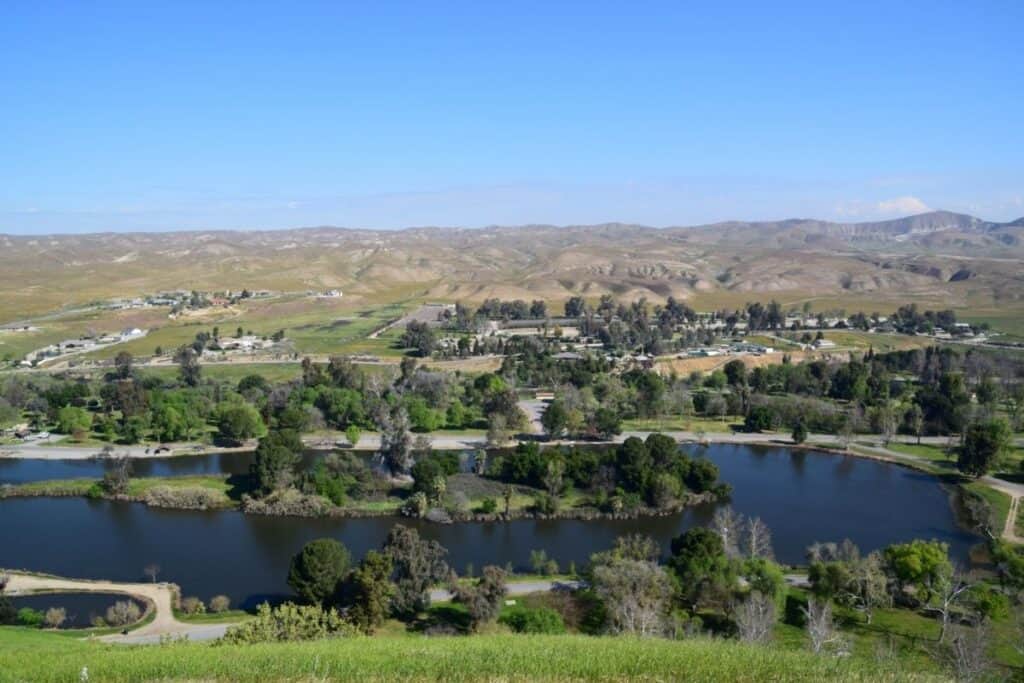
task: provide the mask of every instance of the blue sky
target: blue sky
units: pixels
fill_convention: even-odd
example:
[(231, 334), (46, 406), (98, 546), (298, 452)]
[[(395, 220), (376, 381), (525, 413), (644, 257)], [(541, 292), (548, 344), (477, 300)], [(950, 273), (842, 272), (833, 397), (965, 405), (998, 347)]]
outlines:
[(274, 228), (319, 225), (390, 228), (419, 225), (628, 222), (676, 226), (729, 219), (772, 219), (797, 216), (863, 221), (941, 207), (1004, 221), (1024, 214), (1024, 2), (694, 3), (669, 2), (493, 3), (24, 2), (7, 0), (0, 31), (0, 232), (21, 233), (218, 228)]

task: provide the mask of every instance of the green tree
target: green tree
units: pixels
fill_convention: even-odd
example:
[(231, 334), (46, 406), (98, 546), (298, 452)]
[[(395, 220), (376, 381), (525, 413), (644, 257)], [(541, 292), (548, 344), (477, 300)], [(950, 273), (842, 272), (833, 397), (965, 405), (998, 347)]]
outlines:
[(198, 386), (201, 379), (201, 366), (199, 360), (199, 356), (191, 346), (182, 346), (175, 354), (174, 359), (179, 367), (179, 375), (182, 382), (189, 386)]
[(267, 432), (266, 427), (258, 410), (250, 404), (243, 402), (232, 402), (219, 405), (217, 412), (217, 423), (220, 437), (228, 441), (237, 443), (249, 439), (264, 436)]
[(448, 578), (449, 569), (445, 559), (448, 550), (435, 541), (422, 540), (415, 529), (401, 525), (394, 525), (390, 531), (383, 547), (383, 552), (391, 559), (393, 566), (392, 576), (396, 589), (392, 597), (392, 609), (399, 617), (411, 617), (428, 608), (430, 604), (429, 589)]
[(958, 469), (968, 475), (976, 477), (987, 474), (995, 468), (1009, 449), (1012, 441), (1012, 433), (1007, 422), (1000, 417), (971, 424), (965, 431), (962, 444), (959, 449), (957, 463)]
[(808, 436), (807, 429), (802, 419), (797, 421), (793, 428), (792, 435), (792, 439), (795, 444), (801, 444), (805, 442)]
[(925, 541), (917, 539), (908, 543), (890, 545), (883, 551), (883, 556), (891, 572), (901, 587), (913, 587), (916, 591), (916, 597), (923, 603), (927, 603), (942, 580), (952, 572), (952, 566), (948, 557), (948, 544), (937, 541)]
[(362, 633), (371, 634), (382, 624), (387, 615), (394, 588), (390, 581), (392, 570), (392, 561), (386, 554), (370, 550), (348, 580), (348, 600), (350, 607), (346, 615)]
[(410, 470), (413, 478), (413, 490), (423, 492), (430, 502), (436, 502), (444, 495), (446, 488), (446, 477), (438, 458), (428, 457), (417, 461)]
[(455, 601), (464, 605), (469, 613), (471, 630), (476, 631), (484, 624), (494, 621), (500, 612), (507, 591), (505, 570), (489, 564), (483, 568), (482, 575), (474, 584), (457, 584), (455, 588)]
[(259, 441), (250, 470), (256, 490), (263, 494), (268, 494), (276, 490), (287, 488), (294, 482), (302, 448), (301, 440), (295, 432), (288, 430), (274, 430)]
[(541, 423), (549, 437), (553, 439), (560, 437), (566, 429), (569, 419), (568, 412), (563, 401), (556, 398), (547, 405), (541, 417)]
[(66, 434), (75, 434), (76, 438), (81, 436), (91, 427), (92, 421), (92, 416), (86, 409), (73, 406), (64, 406), (58, 410), (57, 417), (57, 431)]
[(350, 424), (345, 431), (346, 438), (351, 447), (355, 448), (358, 444), (361, 438), (361, 430), (358, 425)]
[(330, 538), (323, 538), (310, 541), (292, 559), (288, 576), (288, 584), (300, 598), (309, 603), (321, 606), (331, 606), (337, 601), (341, 584), (350, 571), (351, 557), (346, 547), (338, 541)]
[(712, 530), (702, 527), (693, 527), (671, 541), (671, 554), (668, 565), (677, 577), (679, 594), (683, 602), (694, 612), (702, 604), (721, 605), (728, 599), (735, 584), (735, 570), (726, 555), (721, 537)]

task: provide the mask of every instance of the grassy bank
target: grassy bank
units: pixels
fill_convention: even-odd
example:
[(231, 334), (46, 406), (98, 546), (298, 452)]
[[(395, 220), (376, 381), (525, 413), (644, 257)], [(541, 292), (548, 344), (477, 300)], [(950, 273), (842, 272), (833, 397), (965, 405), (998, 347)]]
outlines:
[(805, 652), (747, 646), (728, 641), (694, 640), (678, 641), (576, 636), (528, 636), (494, 635), (434, 638), (414, 636), (381, 637), (299, 643), (240, 646), (192, 644), (131, 648), (78, 641), (38, 631), (0, 628), (0, 681), (75, 681), (86, 666), (90, 680), (115, 681), (160, 680), (208, 680), (255, 681), (280, 680), (616, 680), (627, 678), (648, 680), (821, 681), (939, 680), (925, 675), (884, 667), (865, 659), (841, 660), (815, 657)]

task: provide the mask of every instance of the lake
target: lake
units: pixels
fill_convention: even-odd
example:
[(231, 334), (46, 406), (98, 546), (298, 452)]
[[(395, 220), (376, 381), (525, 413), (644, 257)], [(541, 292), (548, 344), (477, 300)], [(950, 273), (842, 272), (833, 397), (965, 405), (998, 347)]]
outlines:
[[(155, 509), (139, 504), (69, 498), (29, 498), (0, 500), (0, 566), (49, 572), (64, 576), (129, 581), (143, 580), (142, 567), (155, 562), (163, 568), (159, 579), (179, 583), (185, 595), (196, 595), (205, 601), (217, 593), (227, 594), (235, 605), (250, 607), (263, 599), (283, 596), (289, 591), (285, 582), (290, 557), (311, 539), (329, 536), (343, 541), (356, 558), (381, 544), (389, 528), (398, 521), (417, 527), (423, 536), (437, 540), (449, 549), (449, 560), (461, 571), (472, 563), (477, 572), (487, 563), (527, 568), (531, 549), (544, 549), (565, 567), (570, 561), (582, 566), (591, 553), (609, 547), (618, 535), (636, 532), (650, 534), (667, 549), (670, 539), (693, 525), (708, 525), (716, 505), (702, 505), (671, 516), (623, 520), (520, 520), (508, 522), (437, 525), (393, 518), (347, 519), (316, 519), (252, 516), (232, 511), (204, 512)], [(784, 563), (803, 563), (805, 547), (816, 541), (839, 541), (848, 536), (865, 551), (916, 538), (936, 539), (949, 543), (952, 555), (966, 562), (969, 549), (979, 538), (959, 528), (946, 491), (933, 477), (891, 464), (848, 456), (772, 447), (718, 444), (703, 448), (686, 447), (692, 454), (711, 459), (720, 467), (723, 480), (733, 486), (732, 506), (742, 514), (760, 516), (772, 529), (776, 556)]]

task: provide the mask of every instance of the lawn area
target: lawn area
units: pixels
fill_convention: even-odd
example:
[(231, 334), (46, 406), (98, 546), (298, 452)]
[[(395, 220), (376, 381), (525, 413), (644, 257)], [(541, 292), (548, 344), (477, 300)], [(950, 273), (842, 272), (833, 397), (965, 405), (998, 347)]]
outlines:
[[(269, 382), (274, 383), (291, 380), (301, 376), (301, 364), (297, 362), (284, 363), (208, 363), (202, 365), (202, 372), (204, 376), (212, 378), (236, 382), (249, 375), (259, 375), (263, 377)], [(140, 374), (154, 376), (167, 380), (179, 377), (179, 367), (172, 365), (160, 367), (147, 367), (140, 369)]]
[(84, 666), (91, 680), (110, 681), (165, 680), (220, 680), (243, 681), (294, 680), (429, 681), (621, 680), (626, 678), (656, 680), (730, 681), (915, 680), (939, 680), (927, 674), (898, 673), (866, 658), (843, 660), (815, 657), (804, 651), (748, 646), (725, 640), (694, 639), (681, 641), (579, 636), (533, 636), (504, 634), (430, 638), (414, 635), (359, 637), (313, 642), (230, 646), (193, 643), (133, 648), (80, 641), (41, 631), (0, 627), (0, 681), (77, 681)]
[(733, 427), (740, 427), (743, 421), (735, 417), (727, 416), (725, 420), (700, 416), (686, 418), (674, 416), (669, 417), (628, 419), (622, 422), (622, 431), (693, 431), (702, 430), (709, 433), (728, 433), (733, 431)]
[(996, 524), (996, 528), (999, 532), (1005, 527), (1006, 521), (1011, 505), (1011, 497), (1007, 494), (996, 490), (980, 482), (969, 482), (962, 484), (963, 488), (980, 496), (988, 502), (992, 509), (995, 516)]

